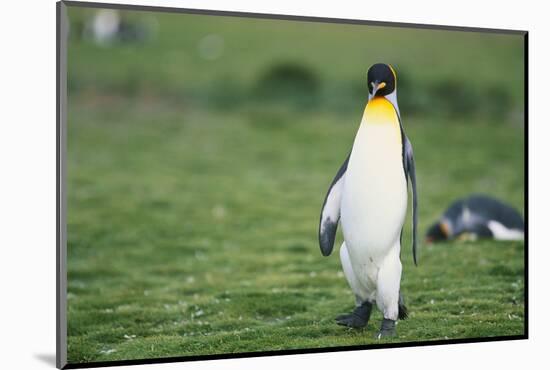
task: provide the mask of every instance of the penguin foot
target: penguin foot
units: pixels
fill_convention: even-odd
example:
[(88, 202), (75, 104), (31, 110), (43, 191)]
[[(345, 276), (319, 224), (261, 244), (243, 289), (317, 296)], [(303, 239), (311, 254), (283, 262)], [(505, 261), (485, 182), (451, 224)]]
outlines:
[(347, 326), (347, 327), (359, 329), (360, 328), (364, 328), (367, 324), (370, 318), (372, 307), (372, 303), (368, 302), (364, 302), (363, 304), (355, 308), (353, 312), (336, 317), (336, 321), (338, 325)]
[(395, 321), (393, 320), (384, 318), (381, 325), (380, 331), (376, 334), (375, 339), (389, 338), (392, 337), (396, 336)]
[(368, 321), (361, 317), (353, 313), (349, 313), (351, 314), (342, 315), (337, 317), (336, 321), (338, 325), (346, 326), (352, 328), (358, 329), (363, 328), (367, 325)]

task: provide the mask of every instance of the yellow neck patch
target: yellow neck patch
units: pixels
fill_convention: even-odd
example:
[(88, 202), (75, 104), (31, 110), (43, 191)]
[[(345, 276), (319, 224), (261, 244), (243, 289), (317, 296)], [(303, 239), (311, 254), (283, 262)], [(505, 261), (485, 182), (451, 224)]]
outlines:
[(377, 124), (394, 125), (399, 126), (399, 120), (396, 111), (391, 102), (383, 97), (375, 97), (369, 101), (364, 111), (363, 120), (366, 124)]

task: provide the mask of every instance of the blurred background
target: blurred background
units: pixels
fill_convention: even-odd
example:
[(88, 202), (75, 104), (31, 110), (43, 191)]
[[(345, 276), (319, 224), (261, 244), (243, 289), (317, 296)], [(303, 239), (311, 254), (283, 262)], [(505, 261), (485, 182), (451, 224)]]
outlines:
[[(333, 317), (352, 308), (354, 300), (341, 271), (337, 254), (323, 259), (316, 244), (319, 213), (327, 187), (351, 148), (367, 99), (366, 72), (371, 63), (391, 63), (397, 71), (398, 98), (404, 127), (414, 147), (419, 185), (421, 235), (455, 198), (474, 192), (495, 196), (523, 211), (524, 197), (524, 55), (522, 35), (386, 27), (69, 7), (68, 78), (68, 361), (77, 362), (336, 346), (372, 343), (380, 314), (366, 331), (348, 331), (334, 324)], [(412, 267), (409, 222), (403, 234), (403, 289), (412, 318), (399, 324), (399, 336), (389, 342), (513, 335), (523, 334), (523, 242), (498, 243), (490, 241), (421, 246), (419, 268)]]

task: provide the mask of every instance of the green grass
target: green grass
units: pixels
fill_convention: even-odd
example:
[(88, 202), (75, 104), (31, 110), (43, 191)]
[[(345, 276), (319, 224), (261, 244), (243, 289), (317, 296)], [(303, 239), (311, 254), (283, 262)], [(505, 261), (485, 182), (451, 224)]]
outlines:
[[(361, 80), (374, 52), (366, 46), (356, 50), (353, 43), (368, 42), (382, 36), (382, 27), (368, 32), (354, 26), (318, 25), (293, 25), (276, 32), (273, 24), (252, 35), (235, 18), (219, 23), (219, 32), (227, 36), (226, 45), (238, 45), (225, 61), (202, 62), (189, 50), (210, 27), (185, 15), (162, 15), (157, 41), (150, 44), (103, 49), (88, 42), (72, 41), (69, 51), (68, 190), (68, 353), (69, 363), (160, 357), (311, 348), (378, 343), (373, 338), (382, 317), (377, 310), (366, 330), (349, 330), (335, 325), (334, 316), (352, 309), (354, 300), (342, 273), (336, 252), (329, 258), (321, 257), (316, 236), (319, 211), (328, 185), (350, 148), (364, 104), (364, 93), (334, 94), (335, 104), (330, 93)], [(521, 126), (521, 93), (521, 53), (516, 40), (501, 36), (440, 32), (431, 46), (416, 39), (429, 31), (389, 31), (390, 44), (376, 53), (397, 59), (416, 92), (442, 81), (467, 78), (482, 96), (484, 85), (499, 86), (511, 99), (510, 106), (502, 107), (506, 119), (484, 113), (446, 115), (444, 109), (426, 110), (425, 104), (411, 114), (402, 108), (405, 128), (415, 148), (420, 200), (420, 231), (424, 231), (453, 199), (472, 192), (486, 192), (523, 209), (523, 130)], [(524, 244), (487, 241), (421, 246), (419, 267), (412, 266), (409, 219), (403, 237), (402, 259), (404, 267), (402, 288), (411, 316), (398, 324), (398, 337), (382, 341), (390, 343), (516, 335), (524, 333)], [(323, 91), (307, 110), (299, 106), (300, 99), (258, 101), (250, 91), (277, 54), (280, 60), (299, 60), (317, 72)], [(455, 59), (461, 54), (480, 60), (476, 70)], [(412, 62), (396, 43), (419, 53)], [(304, 45), (294, 39), (299, 30), (311, 42)], [(442, 49), (448, 35), (459, 46)], [(236, 96), (221, 90), (234, 86)], [(351, 42), (338, 42), (350, 34)], [(257, 20), (247, 25), (257, 30)], [(439, 63), (425, 64), (435, 57)]]

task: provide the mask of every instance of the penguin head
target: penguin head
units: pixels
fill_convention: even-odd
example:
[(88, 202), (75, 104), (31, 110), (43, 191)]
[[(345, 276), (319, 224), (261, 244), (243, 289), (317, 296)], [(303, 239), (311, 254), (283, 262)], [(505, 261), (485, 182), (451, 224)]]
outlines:
[(368, 86), (369, 93), (372, 98), (376, 96), (385, 96), (391, 94), (396, 91), (396, 74), (394, 70), (390, 65), (381, 63), (377, 63), (370, 67), (367, 74)]
[(437, 222), (431, 226), (428, 230), (426, 234), (426, 242), (429, 243), (441, 241), (446, 240), (448, 237), (447, 229), (444, 224), (440, 222)]

